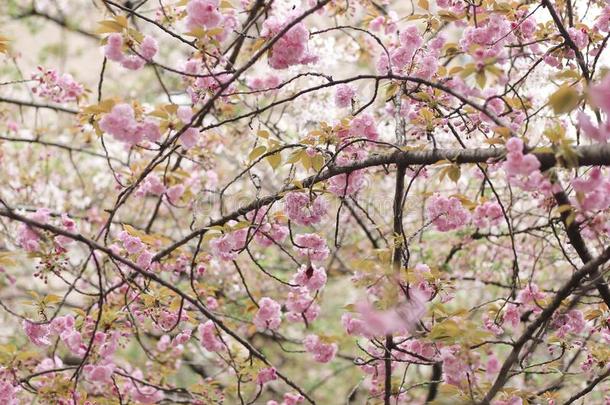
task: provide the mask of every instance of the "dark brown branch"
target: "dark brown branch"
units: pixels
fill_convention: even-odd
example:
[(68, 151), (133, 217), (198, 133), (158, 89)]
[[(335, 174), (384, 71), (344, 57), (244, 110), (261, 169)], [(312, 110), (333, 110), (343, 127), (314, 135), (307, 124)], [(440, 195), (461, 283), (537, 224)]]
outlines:
[(14, 105), (30, 107), (46, 109), (49, 109), (70, 114), (77, 114), (78, 110), (73, 109), (57, 105), (40, 103), (32, 102), (30, 101), (18, 100), (4, 97), (0, 97), (0, 103), (14, 104)]
[(572, 292), (590, 272), (610, 260), (610, 248), (606, 248), (601, 255), (587, 263), (579, 270), (574, 273), (569, 280), (557, 293), (551, 302), (540, 314), (525, 330), (518, 340), (514, 344), (514, 346), (509, 355), (504, 362), (496, 379), (493, 385), (480, 404), (490, 404), (492, 400), (498, 392), (504, 385), (510, 377), (510, 371), (513, 365), (518, 359), (521, 350), (541, 326), (549, 320), (562, 303)]
[[(196, 299), (182, 291), (179, 287), (172, 283), (165, 280), (158, 275), (152, 272), (143, 269), (131, 261), (115, 253), (109, 248), (99, 243), (80, 234), (70, 232), (52, 225), (40, 223), (29, 218), (18, 214), (8, 209), (4, 209), (0, 211), (0, 216), (8, 218), (25, 224), (38, 229), (45, 230), (57, 235), (63, 235), (73, 240), (84, 244), (93, 250), (96, 250), (105, 254), (120, 263), (130, 268), (142, 276), (167, 288), (190, 303), (194, 307), (203, 315), (214, 323), (218, 328), (226, 333), (242, 345), (252, 356), (257, 358), (269, 366), (273, 366), (262, 353), (243, 338), (231, 329), (218, 317), (211, 312)], [(308, 400), (312, 404), (316, 403), (304, 390), (281, 372), (277, 371), (278, 377), (291, 387), (296, 390)]]
[[(476, 149), (440, 149), (421, 151), (397, 151), (387, 154), (374, 156), (349, 166), (332, 167), (320, 174), (314, 175), (303, 180), (303, 188), (307, 188), (314, 184), (344, 173), (349, 173), (359, 169), (392, 164), (413, 165), (430, 165), (442, 160), (448, 160), (457, 164), (484, 163), (490, 160), (500, 160), (505, 156), (506, 152), (504, 148), (478, 148)], [(283, 189), (276, 194), (252, 201), (235, 211), (209, 223), (206, 227), (195, 230), (185, 237), (159, 252), (155, 255), (154, 260), (158, 261), (189, 241), (198, 236), (206, 233), (210, 226), (222, 225), (231, 220), (236, 220), (241, 216), (267, 205), (282, 198), (285, 193), (297, 189), (292, 186)], [(585, 166), (594, 165), (610, 165), (610, 145), (579, 146), (575, 150), (579, 155), (579, 165)], [(542, 170), (552, 167), (558, 162), (553, 153), (543, 152), (541, 153), (534, 153), (540, 162)]]

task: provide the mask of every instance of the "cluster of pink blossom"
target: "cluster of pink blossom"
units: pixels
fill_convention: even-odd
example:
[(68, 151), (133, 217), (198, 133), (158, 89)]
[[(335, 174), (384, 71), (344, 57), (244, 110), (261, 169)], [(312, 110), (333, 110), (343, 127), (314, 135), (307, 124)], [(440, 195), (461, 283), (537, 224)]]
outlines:
[(376, 128), (376, 124), (374, 119), (371, 114), (365, 113), (353, 118), (350, 124), (349, 136), (356, 138), (365, 138), (373, 141), (378, 139), (379, 135)]
[(147, 61), (151, 61), (158, 51), (158, 45), (156, 40), (149, 36), (145, 36), (137, 49), (132, 49), (133, 54), (125, 54), (125, 45), (123, 35), (119, 33), (112, 33), (107, 38), (107, 43), (104, 50), (105, 55), (108, 59), (119, 63), (125, 68), (132, 70), (137, 70), (143, 67)]
[[(180, 136), (180, 140), (182, 144), (185, 149), (189, 149), (196, 145), (199, 138), (199, 130), (196, 128), (190, 126), (186, 128)], [(193, 112), (191, 107), (185, 106), (179, 106), (176, 112), (176, 114), (179, 119), (185, 126), (190, 124), (193, 117)]]
[[(69, 232), (73, 233), (77, 232), (76, 222), (65, 213), (61, 214), (61, 224), (63, 229)], [(73, 239), (63, 235), (59, 235), (54, 238), (56, 243), (57, 247), (60, 247), (65, 250), (67, 246), (73, 242)]]
[(159, 196), (163, 195), (166, 191), (166, 187), (157, 174), (150, 173), (144, 180), (136, 192), (136, 195), (140, 197), (149, 194)]
[(302, 257), (307, 257), (309, 260), (318, 262), (323, 261), (328, 257), (330, 253), (325, 240), (317, 234), (313, 233), (309, 233), (307, 234), (302, 234), (296, 235), (294, 239), (298, 255)]
[(480, 63), (482, 63), (489, 58), (496, 58), (501, 57), (505, 44), (514, 40), (514, 29), (503, 14), (499, 13), (493, 13), (481, 24), (479, 24), (475, 27), (470, 27), (465, 30), (459, 43), (462, 50), (467, 53)]
[(365, 170), (355, 170), (355, 171), (345, 174), (336, 175), (328, 181), (328, 191), (338, 196), (343, 197), (354, 195), (366, 186)]
[(253, 319), (253, 322), (259, 331), (270, 330), (277, 330), (281, 323), (281, 305), (274, 300), (268, 297), (262, 297), (258, 302), (259, 309)]
[(515, 22), (511, 23), (511, 27), (520, 35), (522, 39), (527, 40), (533, 38), (536, 31), (537, 25), (534, 13), (529, 13), (527, 9), (524, 9), (517, 11), (517, 15), (519, 18), (519, 23)]
[(298, 394), (289, 393), (285, 393), (281, 404), (274, 400), (267, 401), (266, 405), (296, 405), (303, 402), (304, 398), (302, 395)]
[(211, 352), (216, 352), (224, 350), (224, 345), (219, 337), (214, 324), (210, 319), (204, 323), (199, 325), (198, 330), (200, 341), (203, 347), (207, 350)]
[(532, 311), (533, 313), (538, 314), (542, 311), (541, 307), (543, 307), (544, 301), (546, 294), (540, 290), (536, 284), (531, 283), (520, 291), (517, 297), (516, 303), (507, 304), (503, 317), (503, 321), (509, 324), (514, 328), (518, 326), (522, 314), (528, 311)]
[(513, 137), (506, 142), (506, 148), (507, 152), (506, 161), (503, 166), (509, 175), (509, 176), (522, 175), (529, 175), (540, 168), (540, 163), (534, 154), (523, 154), (523, 142), (518, 138)]
[(418, 263), (413, 267), (412, 272), (415, 279), (414, 285), (416, 292), (416, 297), (422, 300), (428, 301), (432, 299), (436, 292), (436, 287), (428, 280), (432, 277), (430, 268), (426, 264)]
[(503, 215), (502, 209), (499, 203), (490, 201), (484, 203), (479, 205), (475, 208), (473, 218), (473, 222), (476, 227), (482, 228), (491, 225), (497, 225), (500, 221)]
[(398, 344), (398, 348), (403, 349), (406, 353), (399, 352), (397, 355), (401, 359), (405, 361), (412, 361), (416, 362), (422, 360), (422, 358), (431, 360), (436, 358), (438, 354), (438, 346), (431, 342), (427, 342), (414, 338)]
[(55, 69), (46, 69), (40, 66), (37, 68), (38, 72), (31, 75), (31, 77), (36, 83), (32, 90), (33, 93), (58, 103), (73, 101), (78, 101), (84, 92), (84, 87), (73, 79), (72, 75), (65, 73), (61, 77)]
[(440, 351), (440, 358), (442, 362), (443, 376), (443, 380), (448, 384), (459, 386), (467, 382), (469, 377), (471, 382), (474, 375), (469, 362), (460, 357), (462, 356), (460, 345), (454, 345), (441, 348)]
[(187, 15), (187, 27), (192, 30), (199, 27), (212, 28), (219, 26), (223, 17), (219, 9), (219, 0), (190, 0), (187, 5), (186, 9)]
[[(589, 41), (589, 37), (587, 32), (585, 28), (580, 29), (573, 27), (567, 27), (567, 31), (570, 37), (578, 49), (582, 49), (586, 47)], [(573, 49), (571, 52), (573, 53)]]
[(301, 225), (310, 225), (318, 223), (321, 221), (328, 211), (329, 205), (328, 201), (322, 196), (314, 197), (313, 202), (307, 192), (290, 192), (285, 196), (284, 203), (284, 210), (291, 221)]
[[(487, 99), (485, 104), (486, 106), (486, 111), (492, 112), (496, 119), (504, 112), (505, 108), (505, 104), (502, 98), (496, 96), (495, 90), (491, 88), (483, 90), (483, 94)], [(488, 114), (484, 112), (480, 112), (479, 116), (482, 122), (485, 122), (493, 125), (494, 121), (492, 117)]]
[(598, 142), (607, 142), (610, 137), (610, 120), (607, 119), (610, 115), (610, 103), (608, 95), (610, 91), (610, 76), (606, 75), (601, 82), (590, 87), (588, 91), (589, 97), (594, 105), (600, 108), (607, 118), (597, 126), (592, 123), (588, 115), (586, 115), (583, 111), (579, 111), (578, 117), (579, 127), (588, 138)]
[(303, 321), (307, 323), (310, 323), (316, 319), (320, 312), (320, 307), (311, 296), (307, 288), (295, 287), (288, 293), (285, 305), (287, 310), (286, 317), (290, 322), (298, 322)]
[(106, 364), (88, 364), (83, 367), (83, 371), (86, 378), (90, 381), (96, 383), (105, 384), (112, 383), (112, 376), (114, 372), (116, 366), (112, 363), (108, 363)]
[(74, 355), (82, 356), (86, 351), (86, 345), (83, 345), (81, 333), (74, 328), (75, 322), (74, 317), (68, 315), (61, 317), (57, 317), (50, 323), (46, 324), (42, 323), (34, 323), (27, 320), (24, 320), (22, 325), (25, 333), (29, 340), (34, 344), (38, 346), (47, 346), (51, 344), (51, 338), (58, 335)]
[(337, 86), (335, 94), (335, 103), (338, 108), (343, 108), (351, 106), (355, 96), (355, 90), (350, 86), (346, 84), (342, 84)]
[(602, 213), (596, 213), (596, 215), (591, 218), (587, 218), (581, 213), (576, 214), (576, 221), (583, 224), (581, 230), (583, 237), (589, 239), (596, 239), (602, 235), (610, 234), (610, 222), (606, 213), (600, 212)]
[(383, 31), (386, 35), (396, 32), (398, 28), (397, 23), (399, 21), (399, 17), (395, 11), (389, 11), (387, 16), (382, 15), (378, 16), (369, 22), (369, 29), (374, 32), (379, 32)]
[(489, 316), (489, 314), (484, 314), (482, 318), (483, 324), (484, 329), (492, 333), (497, 336), (501, 335), (504, 331), (504, 330), (496, 319)]
[(591, 122), (591, 120), (587, 114), (582, 111), (578, 111), (578, 124), (584, 135), (593, 141), (605, 143), (610, 139), (610, 120), (605, 120), (597, 126)]
[(577, 193), (577, 202), (579, 207), (584, 211), (604, 210), (610, 207), (610, 181), (604, 178), (600, 167), (594, 167), (590, 172), (587, 179), (579, 177), (572, 180), (572, 186)]
[(415, 25), (411, 25), (401, 32), (399, 39), (399, 44), (392, 49), (388, 61), (388, 55), (384, 50), (381, 54), (377, 63), (377, 69), (380, 73), (384, 74), (392, 70), (401, 72), (408, 69), (413, 76), (429, 81), (438, 69), (438, 60), (445, 41), (444, 35), (439, 35), (435, 38), (430, 40), (425, 48), (422, 48), (423, 42), (423, 36), (419, 33), (418, 29)]
[(155, 404), (161, 401), (165, 398), (165, 394), (161, 390), (149, 385), (139, 383), (136, 381), (141, 381), (145, 380), (144, 376), (141, 370), (137, 369), (130, 374), (134, 379), (126, 378), (126, 394), (130, 396), (135, 403), (148, 404)]
[(355, 318), (349, 314), (342, 315), (342, 323), (349, 335), (361, 335), (368, 338), (376, 336), (383, 336), (394, 333), (405, 333), (412, 332), (414, 327), (425, 313), (426, 309), (425, 303), (427, 299), (426, 294), (416, 289), (410, 290), (410, 300), (391, 309), (383, 310), (379, 310), (375, 308), (366, 300), (358, 303), (356, 306), (359, 314), (359, 319)]
[(377, 64), (377, 70), (381, 73), (386, 74), (390, 69), (401, 71), (412, 62), (416, 52), (423, 44), (423, 37), (419, 32), (417, 26), (411, 25), (401, 32), (399, 38), (400, 45), (390, 52), (390, 59), (389, 61), (386, 53), (382, 52)]
[(221, 12), (218, 0), (190, 0), (187, 5), (186, 10), (187, 17), (186, 24), (188, 29), (193, 30), (200, 28), (207, 29), (212, 38), (219, 42), (223, 42), (238, 25), (238, 21), (235, 15), (235, 10), (232, 9)]
[(338, 348), (337, 343), (325, 343), (318, 335), (311, 334), (306, 336), (303, 343), (305, 348), (308, 353), (313, 354), (314, 360), (321, 363), (327, 363), (331, 361), (335, 356), (337, 352)]
[(109, 113), (105, 114), (99, 121), (99, 126), (101, 130), (111, 135), (116, 139), (130, 145), (134, 145), (140, 142), (144, 139), (154, 142), (158, 141), (161, 136), (159, 127), (156, 123), (149, 119), (140, 122), (136, 120), (134, 109), (128, 103), (122, 103), (114, 106)]
[(51, 333), (59, 335), (61, 339), (74, 355), (83, 356), (86, 352), (87, 346), (84, 344), (81, 333), (75, 329), (75, 321), (73, 316), (67, 314), (67, 316), (55, 318), (50, 325), (50, 329)]
[(51, 341), (49, 339), (50, 332), (50, 328), (48, 324), (40, 324), (31, 322), (27, 320), (22, 321), (22, 326), (26, 335), (30, 341), (34, 344), (38, 346), (46, 346), (51, 344)]
[(217, 73), (211, 75), (209, 74), (202, 77), (197, 77), (192, 84), (192, 85), (187, 88), (187, 93), (191, 96), (191, 100), (194, 104), (197, 103), (206, 101), (209, 96), (221, 91), (222, 90), (221, 94), (226, 97), (235, 91), (235, 86), (232, 82), (233, 76), (229, 73)]
[[(26, 224), (22, 224), (18, 231), (17, 242), (26, 252), (34, 252), (40, 249), (39, 241), (40, 241), (39, 231), (36, 231)], [(45, 208), (41, 208), (29, 216), (29, 218), (39, 223), (46, 224), (49, 222), (51, 211)], [(61, 228), (66, 231), (73, 233), (77, 232), (76, 223), (65, 213), (61, 215)], [(65, 251), (68, 245), (74, 241), (70, 238), (63, 235), (59, 235), (54, 238), (56, 250), (60, 252)]]
[(277, 88), (281, 85), (281, 80), (278, 76), (273, 74), (268, 74), (264, 78), (260, 77), (255, 77), (248, 80), (248, 85), (252, 90), (257, 91), (272, 90)]
[(604, 32), (606, 32), (610, 31), (610, 5), (606, 5), (602, 11), (598, 16), (594, 26), (595, 29)]
[(435, 195), (429, 198), (427, 210), (428, 217), (437, 230), (444, 232), (460, 228), (469, 222), (471, 218), (470, 212), (464, 208), (460, 200), (455, 197), (446, 197), (438, 195)]
[[(40, 240), (39, 232), (24, 223), (22, 223), (18, 229), (17, 242), (26, 252), (34, 252), (38, 250), (40, 246), (39, 242)], [(49, 220), (51, 211), (45, 208), (40, 208), (34, 213), (28, 216), (32, 220), (45, 225)]]
[(283, 242), (289, 234), (289, 230), (288, 227), (277, 222), (263, 223), (257, 230), (255, 234), (255, 239), (257, 243), (264, 247), (268, 247), (276, 243), (278, 244)]
[(302, 265), (293, 279), (293, 283), (295, 283), (302, 287), (306, 287), (310, 292), (314, 292), (322, 289), (325, 285), (327, 280), (327, 276), (326, 271), (323, 267), (318, 267), (312, 264), (307, 265)]
[(273, 367), (266, 367), (268, 368), (263, 368), (258, 372), (257, 377), (257, 384), (262, 385), (266, 384), (268, 382), (276, 380), (278, 378), (276, 369)]
[(248, 235), (248, 229), (239, 229), (237, 230), (225, 233), (221, 236), (210, 241), (210, 246), (215, 256), (224, 261), (231, 261), (236, 259), (239, 251), (245, 247)]
[(348, 335), (363, 336), (371, 339), (374, 335), (370, 334), (366, 324), (364, 320), (355, 317), (350, 313), (344, 313), (341, 318), (341, 322)]
[(254, 233), (254, 238), (257, 243), (264, 247), (270, 246), (274, 244), (280, 244), (285, 240), (289, 233), (288, 227), (282, 224), (277, 216), (270, 218), (267, 214), (269, 208), (261, 208), (246, 214), (246, 218), (251, 221), (255, 228)]
[(553, 327), (557, 328), (557, 335), (560, 339), (564, 337), (569, 333), (578, 335), (584, 331), (587, 325), (583, 312), (579, 310), (570, 310), (564, 313), (556, 313), (553, 318), (552, 323)]
[(527, 191), (539, 191), (545, 193), (549, 193), (552, 187), (550, 182), (544, 176), (540, 171), (540, 163), (535, 155), (530, 153), (526, 154), (523, 153), (524, 145), (521, 139), (512, 136), (506, 143), (506, 148), (507, 152), (506, 159), (502, 166), (508, 175), (509, 181)]
[[(271, 49), (268, 61), (270, 66), (275, 69), (285, 69), (293, 65), (315, 63), (318, 57), (308, 52), (308, 46), (309, 32), (304, 23), (299, 22), (288, 29), (275, 43)], [(275, 37), (287, 27), (295, 17), (299, 15), (299, 11), (295, 11), (287, 18), (280, 18), (276, 16), (269, 17), (263, 24), (261, 36), (270, 39)]]
[(19, 405), (20, 403), (16, 396), (20, 390), (19, 386), (16, 386), (6, 380), (0, 380), (0, 399), (3, 404), (10, 405)]
[(118, 236), (118, 240), (122, 242), (123, 247), (129, 255), (138, 256), (136, 261), (137, 265), (144, 269), (148, 269), (151, 265), (153, 254), (146, 246), (139, 237), (130, 235), (127, 231), (121, 231)]

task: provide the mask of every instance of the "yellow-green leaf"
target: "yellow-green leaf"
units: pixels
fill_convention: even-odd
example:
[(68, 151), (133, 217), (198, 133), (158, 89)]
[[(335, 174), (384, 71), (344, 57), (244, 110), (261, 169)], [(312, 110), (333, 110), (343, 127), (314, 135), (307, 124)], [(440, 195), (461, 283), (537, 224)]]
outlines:
[(575, 89), (571, 87), (566, 84), (564, 84), (555, 92), (550, 96), (548, 101), (554, 112), (558, 114), (568, 113), (578, 106), (581, 99), (580, 95)]
[(277, 152), (273, 154), (266, 157), (267, 162), (269, 163), (273, 170), (277, 169), (280, 165), (282, 160), (280, 152)]
[(252, 150), (249, 155), (249, 160), (252, 161), (256, 160), (259, 157), (264, 154), (267, 150), (267, 149), (265, 146), (261, 145), (259, 145)]

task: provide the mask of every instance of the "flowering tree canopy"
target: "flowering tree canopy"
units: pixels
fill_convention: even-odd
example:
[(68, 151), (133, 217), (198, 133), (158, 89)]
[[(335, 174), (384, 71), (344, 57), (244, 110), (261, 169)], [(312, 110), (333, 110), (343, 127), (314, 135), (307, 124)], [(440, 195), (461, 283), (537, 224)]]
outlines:
[(0, 3), (0, 381), (1, 404), (415, 404), (610, 404), (610, 263), (610, 78), (609, 69), (610, 6), (603, 0), (5, 0)]

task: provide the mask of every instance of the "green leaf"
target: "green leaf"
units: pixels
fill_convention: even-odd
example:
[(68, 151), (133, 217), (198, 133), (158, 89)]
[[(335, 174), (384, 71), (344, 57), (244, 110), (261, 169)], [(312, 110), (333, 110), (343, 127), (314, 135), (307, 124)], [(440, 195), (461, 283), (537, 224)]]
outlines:
[(480, 71), (476, 73), (475, 78), (477, 84), (480, 88), (484, 88), (487, 79), (486, 76), (485, 71)]
[(323, 156), (321, 155), (315, 155), (312, 159), (311, 161), (313, 169), (317, 172), (318, 172), (321, 170), (324, 165), (325, 161)]
[(564, 84), (554, 93), (549, 97), (548, 103), (552, 108), (555, 114), (559, 114), (568, 113), (578, 106), (581, 99), (580, 95), (575, 89), (571, 87), (566, 84)]
[(273, 170), (277, 169), (280, 165), (282, 161), (281, 155), (279, 151), (275, 153), (270, 155), (266, 157), (267, 162), (269, 163)]
[(250, 161), (254, 161), (255, 160), (262, 155), (267, 151), (267, 148), (265, 146), (261, 145), (255, 147), (250, 153), (248, 157)]
[(460, 166), (456, 165), (452, 165), (448, 171), (448, 173), (447, 173), (449, 178), (456, 183), (458, 182), (461, 176), (461, 171)]

